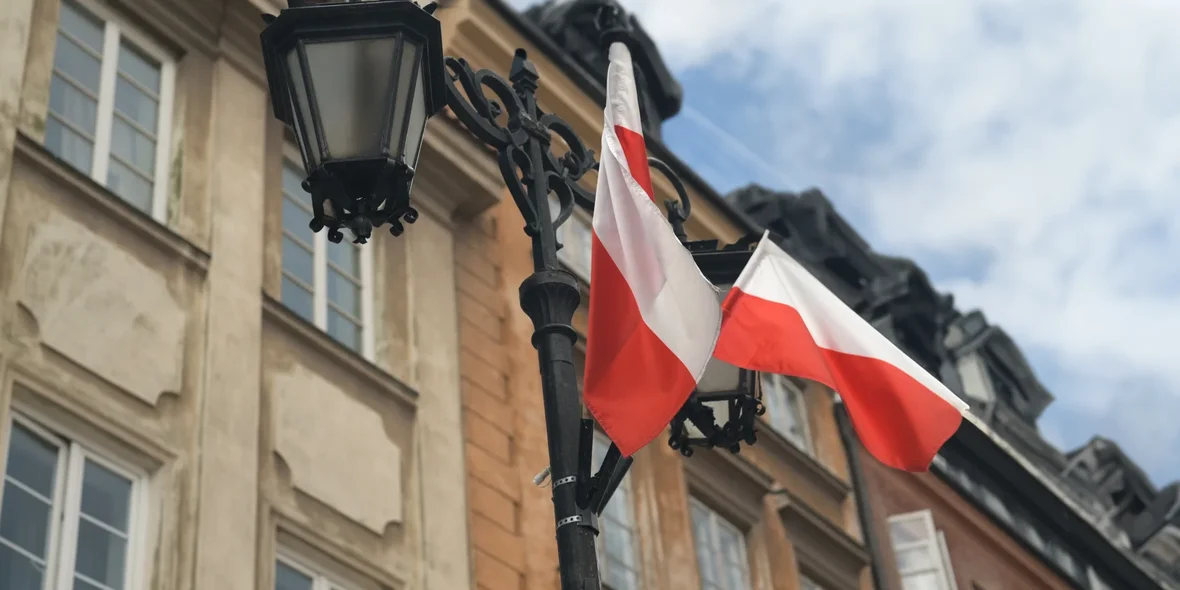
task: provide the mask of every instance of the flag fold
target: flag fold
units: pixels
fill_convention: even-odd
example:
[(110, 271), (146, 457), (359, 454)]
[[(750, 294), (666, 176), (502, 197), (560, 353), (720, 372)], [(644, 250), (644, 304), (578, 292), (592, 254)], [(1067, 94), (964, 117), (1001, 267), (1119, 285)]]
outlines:
[(711, 356), (720, 329), (721, 312), (718, 292), (701, 273), (688, 250), (679, 242), (654, 197), (643, 135), (631, 56), (627, 46), (618, 42), (611, 44), (600, 166), (592, 226), (591, 283), (583, 400), (587, 408), (624, 456), (629, 456), (657, 437), (688, 398)]

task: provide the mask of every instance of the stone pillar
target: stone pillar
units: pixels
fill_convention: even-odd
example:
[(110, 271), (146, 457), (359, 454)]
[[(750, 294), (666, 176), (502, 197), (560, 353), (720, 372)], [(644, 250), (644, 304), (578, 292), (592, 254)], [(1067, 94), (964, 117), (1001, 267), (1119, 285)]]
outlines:
[(470, 587), (470, 570), (467, 549), (467, 498), (464, 484), (466, 475), (463, 448), (462, 408), (459, 379), (458, 309), (454, 263), (454, 240), (451, 230), (426, 213), (398, 240), (408, 240), (409, 286), (401, 291), (409, 295), (413, 312), (412, 323), (414, 383), (419, 392), (415, 432), (415, 444), (422, 506), (421, 589), (426, 590), (450, 590)]
[(29, 46), (30, 31), (34, 10), (34, 0), (3, 0), (0, 4), (0, 232), (3, 231), (5, 215), (7, 207), (13, 163), (14, 148), (19, 121), (22, 87)]
[(208, 315), (196, 456), (200, 460), (196, 520), (196, 559), (194, 589), (203, 590), (255, 587), (259, 454), (261, 315), (264, 182), (265, 164), (265, 127), (269, 118), (265, 90), (223, 59), (214, 65), (210, 183), (211, 217), (211, 257), (206, 288)]

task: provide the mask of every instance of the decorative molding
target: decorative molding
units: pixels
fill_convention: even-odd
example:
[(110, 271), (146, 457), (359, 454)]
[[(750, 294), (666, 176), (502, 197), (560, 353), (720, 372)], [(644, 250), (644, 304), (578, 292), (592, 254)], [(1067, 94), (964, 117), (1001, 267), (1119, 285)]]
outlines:
[(87, 205), (93, 206), (138, 237), (179, 260), (203, 276), (207, 271), (210, 258), (209, 253), (137, 209), (65, 162), (57, 158), (34, 139), (22, 133), (18, 133), (14, 158), (35, 167), (51, 181), (66, 188), (63, 193), (70, 197), (84, 200)]
[[(273, 524), (275, 554), (279, 553), (278, 548), (287, 547), (283, 537), (288, 537), (296, 543), (309, 546), (326, 557), (338, 563), (345, 568), (379, 584), (385, 590), (401, 590), (407, 587), (407, 582), (388, 569), (378, 566), (361, 553), (346, 545), (338, 542), (336, 538), (302, 522), (277, 506), (272, 506), (269, 513)], [(273, 568), (273, 562), (267, 565)]]
[(692, 457), (684, 458), (686, 477), (692, 495), (703, 501), (720, 514), (742, 528), (747, 530), (762, 520), (764, 496), (774, 490), (774, 480), (770, 475), (746, 460), (736, 457), (728, 451), (713, 449), (697, 451)]
[(445, 224), (449, 224), (453, 217), (470, 218), (496, 205), (506, 191), (494, 152), (461, 126), (447, 108), (439, 115), (434, 117), (429, 125), (423, 141), (422, 154), (414, 181), (413, 193), (416, 198), (412, 200), (415, 205), (430, 211)]
[(839, 502), (845, 500), (852, 490), (851, 484), (835, 474), (813, 456), (803, 451), (764, 421), (758, 431), (758, 446), (763, 446), (768, 457), (781, 461), (794, 473), (800, 474), (814, 484), (826, 495)]
[(294, 338), (300, 343), (309, 347), (335, 365), (362, 379), (378, 391), (403, 405), (407, 409), (412, 410), (416, 408), (419, 395), (417, 391), (386, 371), (337, 342), (322, 330), (307, 322), (289, 310), (281, 303), (263, 292), (263, 319)]
[(809, 571), (828, 587), (834, 590), (855, 590), (859, 587), (860, 575), (864, 568), (871, 565), (871, 556), (863, 544), (850, 537), (847, 533), (785, 490), (775, 490), (778, 513), (799, 557)]

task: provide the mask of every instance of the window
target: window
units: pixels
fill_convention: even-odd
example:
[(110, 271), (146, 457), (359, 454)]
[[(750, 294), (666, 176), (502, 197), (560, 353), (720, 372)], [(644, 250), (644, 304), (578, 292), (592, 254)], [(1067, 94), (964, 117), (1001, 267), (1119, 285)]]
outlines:
[(1090, 590), (1112, 590), (1112, 588), (1097, 574), (1093, 568), (1087, 568), (1087, 574)]
[(322, 574), (311, 569), (286, 556), (281, 556), (276, 560), (274, 586), (275, 590), (348, 590), (346, 586), (341, 585)]
[(368, 358), (372, 357), (372, 298), (369, 287), (372, 274), (372, 243), (367, 248), (352, 243), (348, 236), (339, 245), (328, 242), (326, 229), (314, 234), (308, 225), (313, 216), (310, 196), (301, 186), (303, 176), (302, 165), (286, 160), (282, 172), (282, 216), (283, 224), (281, 301), (293, 312), (323, 330), (340, 343)]
[(811, 447), (807, 417), (801, 391), (795, 381), (785, 376), (772, 374), (762, 374), (762, 385), (764, 400), (767, 406), (767, 416), (772, 427), (798, 447), (807, 452), (811, 452)]
[(0, 515), (0, 587), (10, 590), (121, 590), (135, 587), (131, 558), (135, 553), (139, 483), (136, 477), (76, 443), (54, 435), (18, 417), (11, 425)]
[[(630, 477), (626, 476), (612, 496), (603, 513), (600, 522), (601, 531), (597, 540), (601, 574), (604, 587), (613, 590), (638, 590), (640, 586), (639, 580), (635, 526), (632, 509), (633, 498), (631, 494)], [(592, 465), (600, 465), (611, 443), (605, 435), (596, 432), (594, 440)]]
[(691, 517), (702, 586), (702, 590), (751, 590), (750, 576), (744, 535), (738, 528), (695, 499), (690, 500)]
[(986, 487), (980, 486), (978, 489), (978, 493), (986, 507), (998, 518), (1007, 523), (1011, 524), (1014, 522), (1011, 514), (1007, 507), (1003, 502), (996, 494)]
[(46, 148), (132, 205), (162, 221), (166, 216), (169, 170), (170, 124), (174, 67), (164, 52), (154, 46), (146, 39), (116, 22), (91, 2), (64, 0), (61, 7), (45, 132)]
[(892, 516), (888, 520), (891, 541), (894, 552), (896, 566), (901, 577), (903, 590), (956, 590), (944, 534), (935, 530), (931, 513), (927, 510), (920, 511)]
[[(592, 229), (590, 216), (576, 204), (569, 218), (558, 228), (557, 233), (558, 240), (564, 247), (558, 251), (558, 259), (574, 274), (588, 283), (590, 279), (592, 248)], [(555, 219), (560, 212), (560, 205), (555, 197), (551, 195), (549, 200), (551, 216)]]

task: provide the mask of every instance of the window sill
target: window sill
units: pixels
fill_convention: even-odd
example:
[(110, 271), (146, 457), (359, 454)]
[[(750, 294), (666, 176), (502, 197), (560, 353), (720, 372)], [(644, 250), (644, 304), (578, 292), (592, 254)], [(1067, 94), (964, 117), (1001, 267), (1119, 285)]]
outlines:
[(377, 365), (336, 341), (325, 332), (297, 315), (277, 300), (263, 292), (263, 318), (315, 352), (327, 358), (335, 365), (358, 377), (377, 390), (402, 403), (411, 410), (417, 406), (418, 392)]
[(209, 253), (142, 211), (136, 208), (67, 163), (55, 156), (33, 138), (23, 133), (17, 133), (14, 157), (34, 166), (51, 180), (66, 187), (69, 197), (82, 199), (140, 237), (182, 260), (190, 267), (204, 274), (207, 270), (210, 258)]
[(756, 446), (762, 446), (772, 458), (786, 463), (792, 472), (799, 473), (820, 487), (827, 496), (842, 502), (851, 492), (851, 485), (836, 475), (811, 454), (803, 450), (776, 430), (767, 421), (761, 421)]

